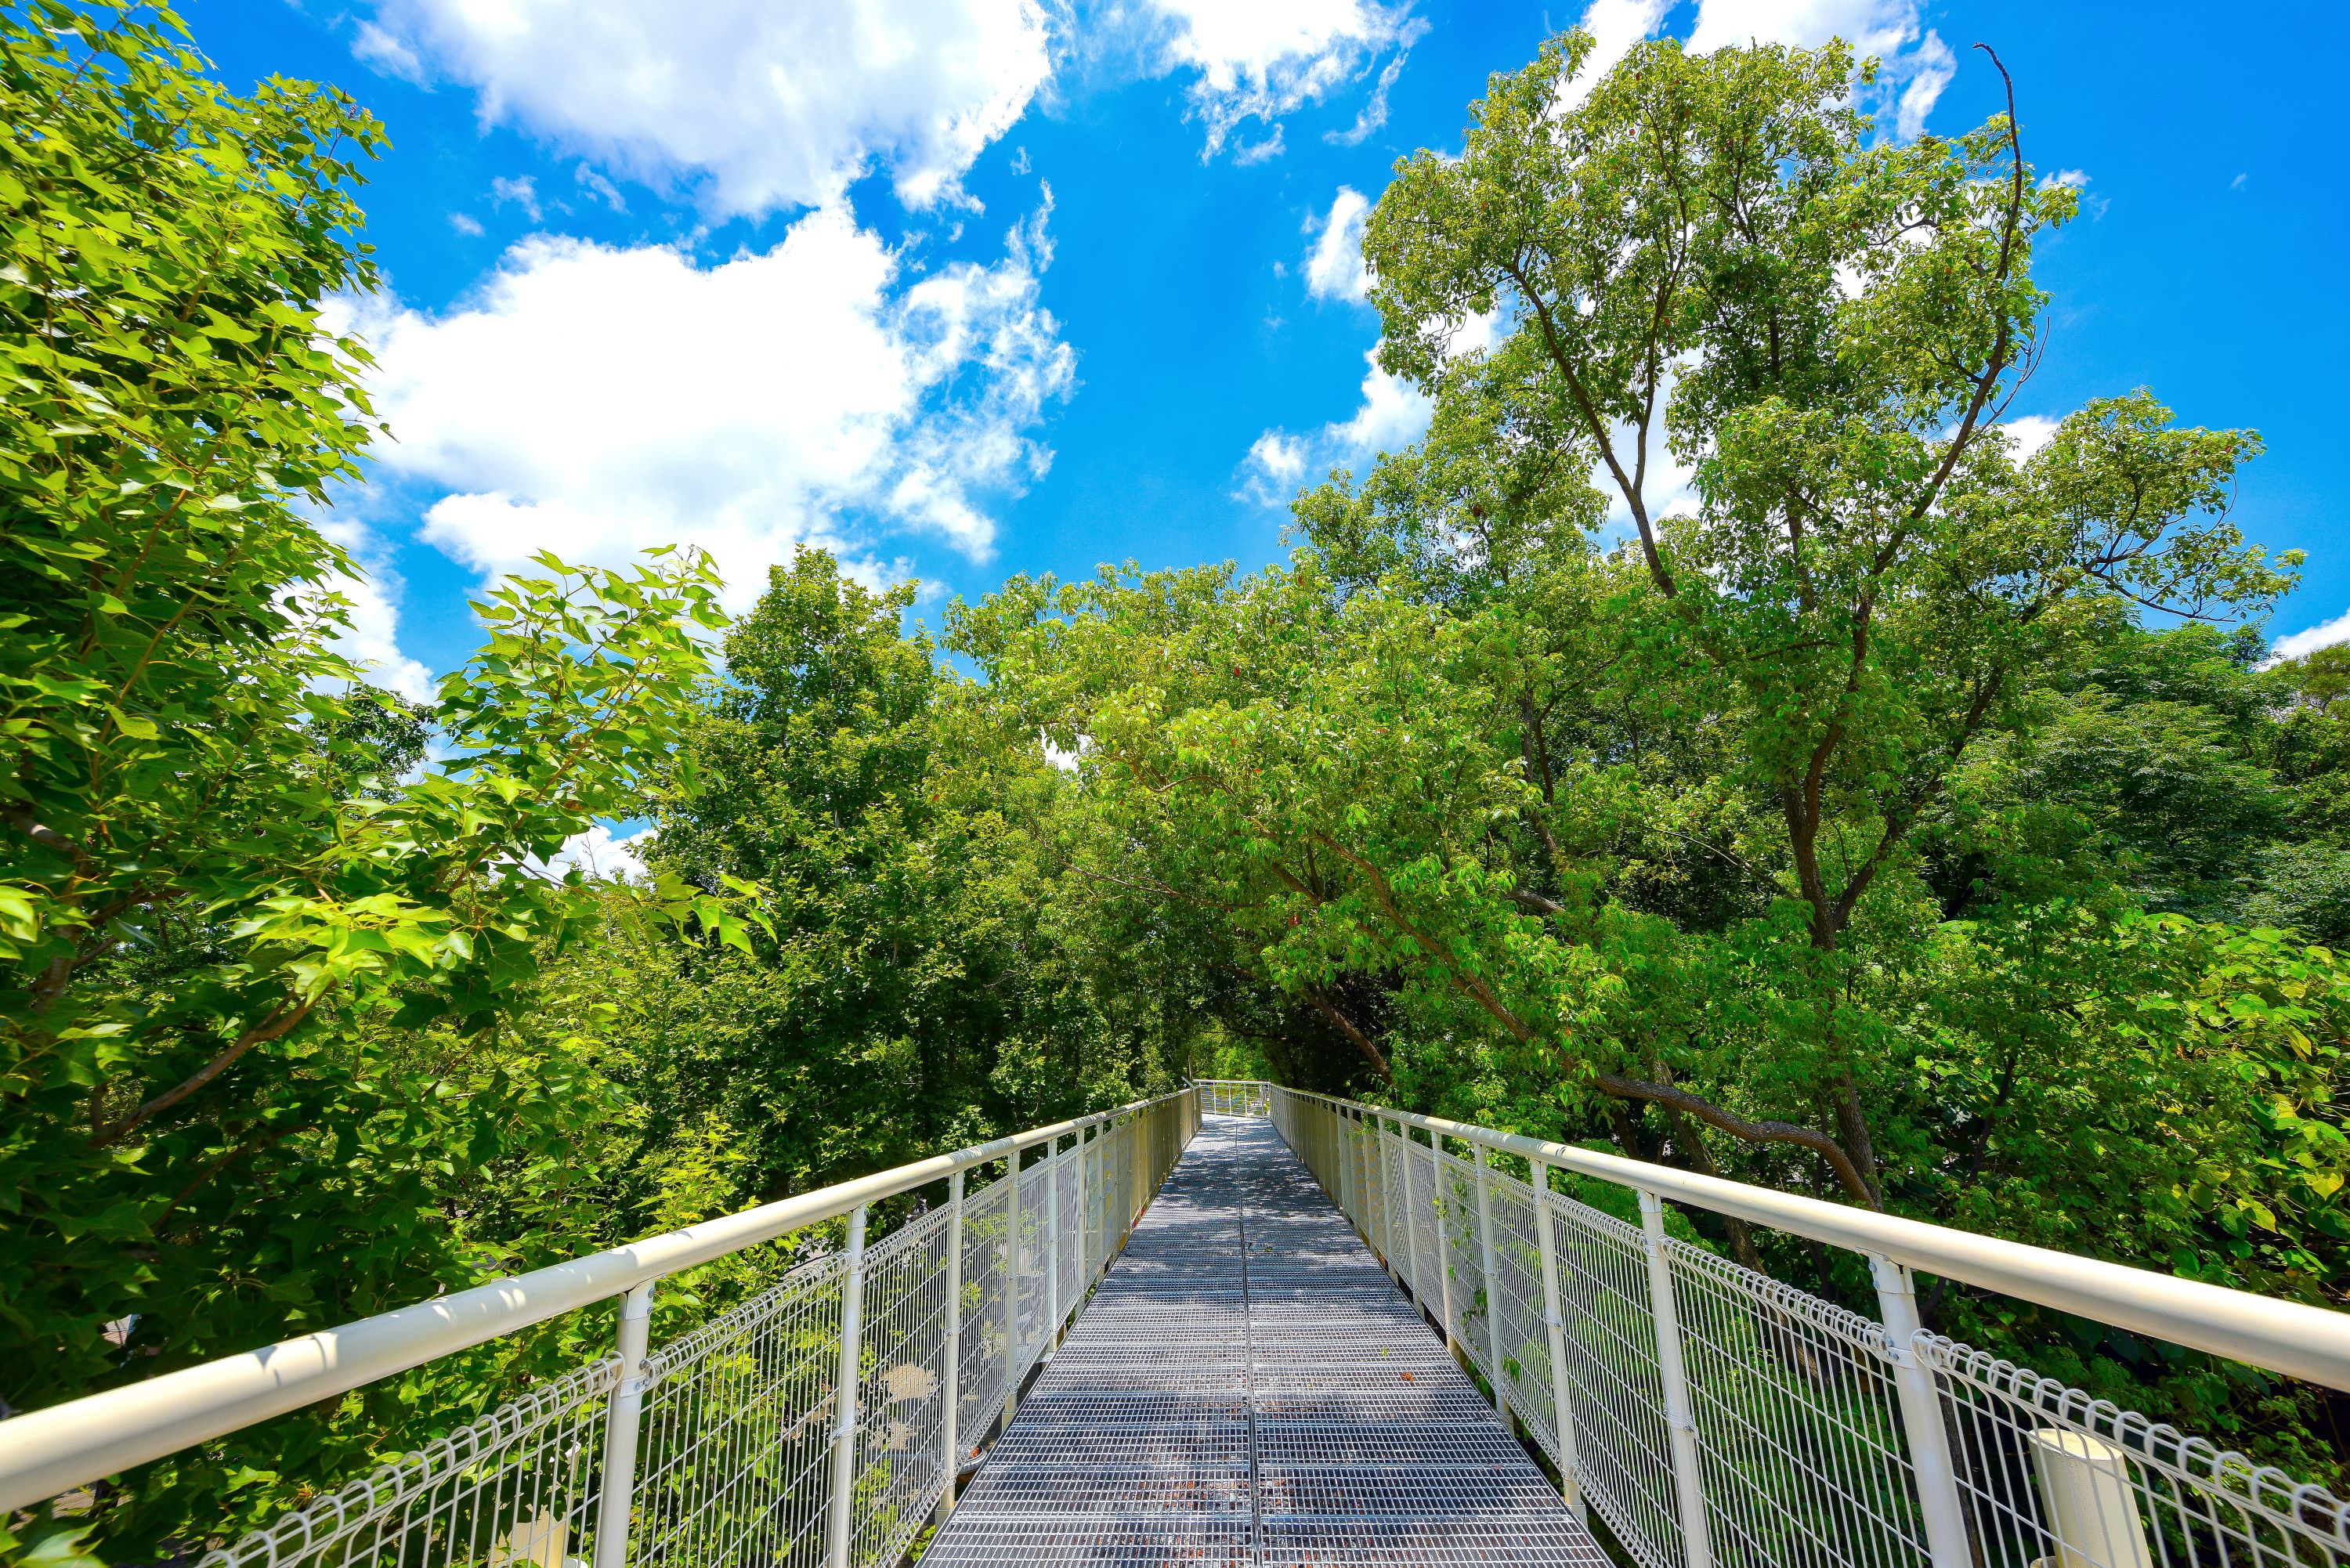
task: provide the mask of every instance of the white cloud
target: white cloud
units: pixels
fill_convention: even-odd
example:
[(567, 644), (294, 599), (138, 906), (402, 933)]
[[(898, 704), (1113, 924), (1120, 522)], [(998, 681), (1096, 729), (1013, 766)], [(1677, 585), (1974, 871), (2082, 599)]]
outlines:
[(1361, 250), (1365, 223), (1371, 204), (1364, 195), (1349, 187), (1339, 187), (1328, 213), (1318, 221), (1309, 218), (1305, 232), (1320, 231), (1305, 265), (1308, 292), (1316, 297), (1360, 300), (1367, 296), (1367, 279)]
[(2315, 626), (2274, 640), (2271, 649), (2272, 661), (2302, 658), (2322, 648), (2350, 642), (2350, 609), (2343, 614)]
[(614, 248), (561, 236), (533, 236), (512, 247), (471, 300), (442, 316), (374, 305), (351, 322), (376, 352), (372, 392), (394, 435), (372, 452), (386, 476), (430, 497), (423, 535), (448, 554), (485, 572), (510, 571), (544, 548), (570, 559), (617, 564), (658, 543), (697, 544), (716, 556), (736, 605), (756, 597), (767, 567), (805, 539), (843, 547), (870, 525), (941, 534), (973, 559), (990, 553), (994, 529), (984, 505), (1040, 474), (1050, 456), (1029, 434), (1045, 408), (1072, 386), (1075, 358), (1038, 298), (1038, 275), (1049, 258), (1043, 212), (1013, 232), (996, 265), (956, 264), (908, 282), (899, 255), (836, 206), (801, 217), (773, 248), (705, 268), (672, 247)]
[(448, 215), (451, 226), (456, 233), (470, 237), (481, 237), (484, 232), (483, 225), (470, 215), (461, 213), (453, 213)]
[(2061, 421), (2044, 416), (2026, 415), (2007, 421), (1999, 427), (2010, 439), (2012, 458), (2020, 462), (2032, 456), (2047, 445), (2061, 426)]
[(1670, 5), (1670, 0), (1593, 0), (1579, 24), (1593, 36), (1593, 47), (1582, 68), (1559, 94), (1559, 109), (1568, 110), (1579, 105), (1596, 84), (1627, 55), (1635, 44), (1659, 30)]
[[(1260, 433), (1243, 462), (1241, 497), (1267, 504), (1286, 502), (1309, 467), (1317, 472), (1342, 466), (1360, 471), (1381, 453), (1406, 449), (1424, 433), (1434, 409), (1431, 400), (1409, 381), (1388, 373), (1378, 364), (1378, 344), (1367, 352), (1360, 403), (1351, 418), (1325, 424), (1319, 431), (1304, 436), (1275, 429)], [(1451, 356), (1492, 349), (1501, 330), (1496, 317), (1477, 317), (1465, 321), (1454, 331), (1448, 351)]]
[(1150, 0), (1172, 31), (1166, 49), (1172, 64), (1199, 71), (1190, 95), (1208, 130), (1206, 154), (1215, 155), (1239, 123), (1253, 118), (1268, 123), (1359, 78), (1391, 47), (1408, 47), (1425, 26), (1409, 16), (1408, 2), (1387, 9), (1369, 0)]
[(1399, 51), (1382, 70), (1368, 99), (1351, 127), (1344, 131), (1333, 130), (1326, 133), (1325, 140), (1334, 145), (1347, 146), (1358, 145), (1385, 125), (1389, 116), (1389, 94), (1408, 58), (1408, 51)]
[(399, 648), (397, 600), (403, 586), (374, 536), (363, 524), (347, 518), (325, 518), (317, 523), (321, 533), (349, 554), (363, 574), (357, 576), (338, 576), (328, 585), (348, 601), (348, 626), (335, 640), (336, 650), (367, 668), (369, 681), (417, 702), (431, 700), (436, 688), (430, 670)]
[(1877, 57), (1883, 64), (1877, 108), (1891, 110), (1901, 136), (1916, 136), (1956, 68), (1956, 55), (1936, 33), (1922, 26), (1919, 0), (1700, 0), (1700, 12), (1687, 46), (1693, 53), (1755, 41), (1815, 47), (1836, 36), (1847, 40), (1861, 57)]
[(382, 73), (421, 86), (429, 79), (424, 64), (403, 41), (374, 22), (360, 23), (351, 46), (354, 56)]
[(1247, 460), (1250, 466), (1273, 483), (1293, 485), (1305, 472), (1306, 454), (1305, 441), (1278, 431), (1266, 431), (1252, 444)]
[(699, 0), (689, 5), (647, 5), (639, 0), (379, 0), (377, 20), (362, 25), (356, 49), (390, 70), (401, 59), (477, 88), (485, 121), (516, 124), (650, 180), (688, 175), (711, 208), (737, 214), (834, 202), (868, 166), (886, 168), (909, 206), (959, 197), (959, 181), (981, 152), (1019, 119), (1051, 71), (1046, 12), (1037, 0), (859, 0), (854, 4), (776, 4), (770, 0)]
[(658, 829), (648, 827), (627, 838), (616, 837), (608, 825), (597, 823), (588, 832), (573, 836), (549, 863), (531, 862), (533, 870), (558, 879), (575, 866), (588, 877), (648, 882), (651, 877), (641, 853), (650, 846)]
[(511, 203), (519, 205), (535, 223), (543, 216), (536, 195), (534, 178), (525, 176), (517, 178), (496, 177), (492, 182), (493, 204), (502, 206)]

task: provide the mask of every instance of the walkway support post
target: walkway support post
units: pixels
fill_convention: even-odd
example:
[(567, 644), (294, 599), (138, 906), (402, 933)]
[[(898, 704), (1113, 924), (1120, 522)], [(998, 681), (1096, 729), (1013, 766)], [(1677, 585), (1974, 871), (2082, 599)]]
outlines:
[(1399, 1161), (1403, 1185), (1404, 1211), (1407, 1222), (1407, 1237), (1408, 1261), (1411, 1275), (1411, 1291), (1417, 1309), (1424, 1315), (1427, 1309), (1424, 1298), (1424, 1277), (1421, 1270), (1419, 1236), (1420, 1225), (1417, 1204), (1411, 1199), (1409, 1173), (1411, 1139), (1409, 1125), (1398, 1122), (1398, 1136), (1403, 1150)]
[(1922, 1329), (1909, 1270), (1878, 1254), (1868, 1257), (1895, 1369), (1895, 1383), (1933, 1568), (1970, 1568), (1972, 1555), (1938, 1390), (1932, 1374), (1917, 1356), (1912, 1341)]
[(941, 1389), (943, 1400), (941, 1423), (942, 1490), (933, 1517), (941, 1524), (953, 1510), (961, 1458), (960, 1437), (958, 1429), (962, 1348), (962, 1270), (963, 1223), (964, 1171), (958, 1169), (950, 1178), (946, 1272), (947, 1315)]
[(623, 1296), (617, 1326), (617, 1349), (620, 1364), (608, 1407), (593, 1568), (621, 1568), (627, 1559), (632, 1517), (635, 1462), (640, 1431), (644, 1386), (642, 1368), (649, 1343), (650, 1314), (655, 1282), (648, 1282), (631, 1289)]
[(1049, 1325), (1045, 1337), (1047, 1346), (1056, 1345), (1062, 1325), (1059, 1263), (1061, 1158), (1057, 1135), (1047, 1147), (1047, 1157), (1044, 1163), (1046, 1185), (1045, 1225), (1046, 1229), (1046, 1320)]
[(1003, 1409), (1003, 1422), (1007, 1428), (1017, 1408), (1021, 1376), (1024, 1369), (1020, 1334), (1021, 1225), (1019, 1190), (1021, 1151), (1015, 1147), (1006, 1158), (1008, 1191), (1005, 1204), (1006, 1228), (1004, 1274), (1006, 1379), (1007, 1384)]
[(847, 1568), (852, 1528), (858, 1437), (860, 1424), (859, 1399), (865, 1243), (869, 1209), (860, 1204), (850, 1215), (841, 1287), (839, 1362), (835, 1391), (837, 1422), (833, 1436), (827, 1559), (831, 1568)]
[(1337, 1208), (1350, 1224), (1361, 1232), (1361, 1225), (1356, 1225), (1356, 1207), (1354, 1203), (1354, 1152), (1347, 1137), (1347, 1112), (1334, 1108), (1330, 1115), (1330, 1163), (1337, 1167)]
[(1661, 1201), (1655, 1193), (1641, 1189), (1639, 1198), (1658, 1357), (1672, 1457), (1677, 1501), (1687, 1568), (1712, 1568), (1709, 1523), (1703, 1493), (1701, 1468), (1663, 1225)]
[(1481, 1257), (1492, 1390), (1495, 1406), (1507, 1425), (1510, 1410), (1504, 1382), (1499, 1274), (1493, 1236), (1492, 1196), (1488, 1153), (1482, 1145), (1474, 1147)]
[(1549, 1202), (1551, 1168), (1538, 1161), (1530, 1161), (1530, 1178), (1534, 1189), (1535, 1219), (1543, 1287), (1543, 1307), (1550, 1356), (1554, 1427), (1558, 1440), (1563, 1500), (1580, 1520), (1587, 1522), (1586, 1506), (1582, 1494), (1579, 1453), (1567, 1376), (1561, 1275)]
[(1453, 1331), (1450, 1235), (1445, 1220), (1442, 1134), (1431, 1131), (1432, 1209), (1434, 1217), (1436, 1261), (1441, 1315), (1441, 1330), (1448, 1353), (1460, 1356), (1461, 1351)]

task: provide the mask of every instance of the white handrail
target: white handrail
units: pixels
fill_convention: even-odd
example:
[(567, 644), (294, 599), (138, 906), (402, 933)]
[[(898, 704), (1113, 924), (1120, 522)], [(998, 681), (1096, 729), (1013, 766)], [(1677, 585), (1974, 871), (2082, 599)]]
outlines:
[(629, 1291), (636, 1286), (791, 1233), (1075, 1131), (1114, 1123), (1181, 1096), (1179, 1091), (871, 1175), (385, 1314), (0, 1421), (0, 1512), (32, 1505), (76, 1487)]
[(1449, 1138), (1570, 1169), (1608, 1182), (1895, 1262), (2336, 1389), (2350, 1390), (2350, 1314), (1648, 1163), (1388, 1107), (1249, 1081), (1207, 1081), (1201, 1086), (1244, 1085), (1379, 1116)]

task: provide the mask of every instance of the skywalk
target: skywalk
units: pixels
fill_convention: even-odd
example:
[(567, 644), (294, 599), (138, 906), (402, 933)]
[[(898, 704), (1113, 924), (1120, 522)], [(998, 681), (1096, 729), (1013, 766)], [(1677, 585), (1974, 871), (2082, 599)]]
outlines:
[(1209, 1116), (1083, 1314), (1039, 1376), (922, 1563), (925, 1568), (1059, 1563), (1159, 1564), (1505, 1563), (1602, 1568), (1607, 1561), (1546, 1480), (1271, 1125), (1263, 1119)]

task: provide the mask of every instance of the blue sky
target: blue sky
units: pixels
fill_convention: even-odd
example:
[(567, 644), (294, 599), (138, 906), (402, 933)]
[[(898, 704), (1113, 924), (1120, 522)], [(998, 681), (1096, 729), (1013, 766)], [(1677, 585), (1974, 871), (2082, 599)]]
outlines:
[(233, 86), (272, 72), (341, 84), (386, 120), (392, 143), (364, 198), (389, 290), (352, 317), (382, 357), (378, 395), (398, 434), (332, 524), (371, 569), (359, 643), (400, 684), (460, 661), (474, 639), (465, 596), (538, 548), (612, 563), (671, 538), (705, 544), (729, 570), (739, 607), (798, 539), (827, 543), (870, 576), (923, 578), (926, 612), (1021, 572), (1087, 573), (1099, 561), (1274, 560), (1295, 482), (1417, 435), (1417, 400), (1368, 370), (1378, 320), (1361, 300), (1347, 221), (1415, 148), (1451, 148), (1488, 72), (1522, 66), (1550, 30), (1586, 21), (1609, 49), (1652, 30), (1692, 39), (1854, 37), (1888, 60), (1884, 123), (1960, 131), (1995, 108), (1997, 78), (1970, 43), (1991, 42), (2017, 77), (2028, 157), (2086, 180), (2082, 220), (2043, 249), (2039, 276), (2055, 296), (2049, 354), (2017, 412), (2054, 418), (2090, 396), (2148, 385), (2191, 422), (2256, 427), (2269, 448), (2241, 481), (2236, 515), (2256, 539), (2311, 552), (2304, 585), (2270, 629), (2350, 639), (2350, 558), (2340, 546), (2350, 321), (2342, 296), (2346, 177), (2330, 109), (2350, 11), (2331, 3), (2220, 14), (2204, 5), (1866, 0), (1569, 0), (1554, 5), (1354, 0), (1055, 1), (471, 0), (196, 0), (187, 20)]

